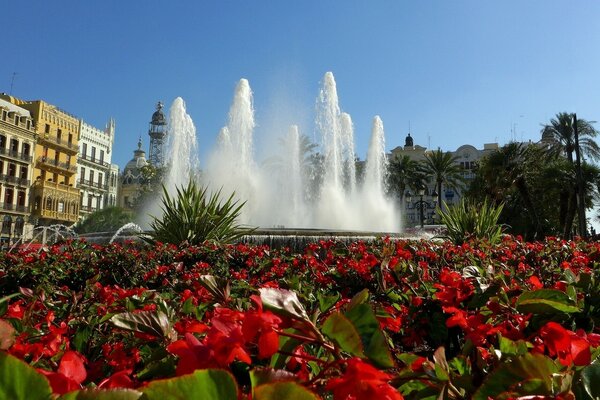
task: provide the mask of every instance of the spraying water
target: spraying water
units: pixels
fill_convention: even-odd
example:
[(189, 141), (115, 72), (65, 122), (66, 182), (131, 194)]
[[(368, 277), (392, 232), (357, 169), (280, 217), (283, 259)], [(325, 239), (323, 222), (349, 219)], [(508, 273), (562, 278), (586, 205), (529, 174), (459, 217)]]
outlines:
[(196, 137), (196, 130), (193, 122), (191, 118), (187, 113), (185, 103), (181, 97), (177, 97), (174, 101), (170, 109), (167, 128), (167, 135), (168, 139), (167, 152), (170, 156), (168, 160), (169, 169), (165, 181), (165, 186), (170, 193), (174, 192), (176, 187), (180, 187), (187, 184), (199, 168), (198, 153)]
[[(400, 228), (393, 202), (385, 197), (384, 180), (386, 172), (384, 131), (381, 119), (375, 116), (366, 164), (365, 181), (362, 186), (357, 183), (355, 162), (354, 129), (351, 117), (340, 108), (336, 84), (333, 74), (327, 71), (317, 98), (315, 123), (320, 140), (319, 156), (315, 154), (310, 165), (304, 138), (296, 125), (291, 126), (288, 133), (283, 137), (279, 152), (271, 157), (271, 162), (259, 167), (254, 158), (254, 130), (255, 124), (253, 98), (249, 83), (246, 79), (241, 79), (235, 89), (227, 124), (218, 134), (217, 146), (209, 155), (201, 183), (208, 186), (212, 191), (221, 190), (224, 197), (234, 193), (237, 200), (246, 201), (240, 217), (240, 223), (263, 227), (316, 228), (397, 232)], [(194, 124), (186, 113), (183, 101), (177, 98), (172, 106), (169, 130), (172, 142), (170, 157), (171, 168), (168, 180), (169, 187), (192, 175), (194, 160), (187, 152), (183, 158), (179, 152), (196, 148)]]

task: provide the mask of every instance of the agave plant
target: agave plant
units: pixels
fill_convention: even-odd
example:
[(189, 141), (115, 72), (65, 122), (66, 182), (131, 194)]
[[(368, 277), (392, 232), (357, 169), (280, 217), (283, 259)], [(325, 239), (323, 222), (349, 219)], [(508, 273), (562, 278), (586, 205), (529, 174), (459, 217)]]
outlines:
[(245, 202), (240, 203), (234, 199), (233, 192), (225, 202), (221, 202), (221, 190), (209, 194), (206, 188), (199, 187), (192, 180), (188, 185), (176, 188), (176, 196), (172, 197), (163, 185), (162, 210), (164, 214), (160, 217), (152, 216), (153, 220), (150, 225), (152, 229), (150, 236), (144, 239), (152, 243), (159, 242), (177, 244), (186, 242), (193, 245), (202, 243), (206, 241), (214, 241), (220, 243), (230, 243), (255, 230), (236, 223)]
[(498, 220), (503, 208), (503, 203), (496, 207), (492, 204), (488, 204), (487, 200), (480, 204), (471, 203), (463, 200), (459, 204), (452, 206), (447, 206), (445, 211), (438, 210), (441, 216), (442, 223), (446, 225), (447, 232), (443, 237), (451, 241), (456, 244), (461, 244), (470, 239), (477, 239), (486, 240), (493, 244), (499, 242), (502, 236), (504, 226), (498, 224)]

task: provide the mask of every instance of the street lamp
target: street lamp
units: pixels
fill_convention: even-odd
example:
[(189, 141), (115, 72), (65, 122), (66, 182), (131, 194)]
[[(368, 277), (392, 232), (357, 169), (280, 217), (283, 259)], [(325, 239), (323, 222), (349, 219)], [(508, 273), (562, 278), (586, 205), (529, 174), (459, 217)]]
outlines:
[(422, 199), (428, 194), (426, 188), (422, 187), (417, 190), (417, 195), (420, 200), (416, 200), (413, 204), (412, 199), (412, 193), (409, 191), (406, 192), (406, 198), (408, 205), (409, 210), (412, 203), (412, 208), (419, 210), (419, 217), (420, 227), (423, 228), (424, 226), (425, 215), (424, 214), (427, 209), (431, 209), (435, 210), (436, 204), (437, 193), (435, 190), (430, 194), (434, 200), (432, 202), (428, 202)]

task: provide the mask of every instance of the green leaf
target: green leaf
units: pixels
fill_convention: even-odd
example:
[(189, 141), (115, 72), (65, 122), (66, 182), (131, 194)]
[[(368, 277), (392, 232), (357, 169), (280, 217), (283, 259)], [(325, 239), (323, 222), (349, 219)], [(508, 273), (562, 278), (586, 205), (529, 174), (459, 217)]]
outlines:
[(272, 288), (261, 288), (259, 290), (262, 303), (264, 307), (278, 314), (288, 317), (297, 318), (306, 321), (310, 321), (307, 312), (299, 300), (296, 293), (288, 290)]
[(130, 389), (113, 389), (109, 390), (84, 390), (72, 392), (60, 396), (57, 400), (138, 400), (142, 395), (142, 393), (138, 391)]
[(355, 295), (351, 300), (347, 307), (348, 312), (358, 305), (363, 304), (368, 302), (369, 298), (369, 293), (368, 289), (363, 289), (363, 290)]
[(350, 320), (340, 313), (336, 311), (327, 318), (322, 327), (322, 331), (327, 337), (333, 341), (344, 351), (353, 355), (361, 357), (365, 357), (363, 346), (360, 335)]
[(507, 338), (500, 336), (499, 345), (500, 343), (500, 351), (503, 356), (520, 356), (529, 352), (527, 342), (523, 341), (524, 340), (513, 341)]
[(353, 324), (360, 336), (366, 356), (374, 363), (379, 366), (385, 368), (389, 368), (394, 366), (393, 360), (391, 354), (384, 336), (379, 328), (379, 324), (369, 304), (362, 303), (357, 305), (344, 314)]
[(282, 399), (305, 400), (319, 400), (318, 396), (299, 384), (294, 382), (277, 382), (275, 383), (265, 384), (257, 387), (255, 390), (253, 399), (258, 400), (278, 400)]
[(264, 384), (277, 382), (282, 381), (295, 381), (298, 379), (295, 373), (280, 369), (266, 368), (255, 368), (250, 371), (250, 378), (253, 389)]
[(319, 292), (317, 294), (317, 299), (319, 303), (319, 312), (324, 313), (328, 311), (341, 299), (341, 295), (337, 292), (330, 294), (326, 294)]
[(149, 400), (181, 400), (196, 399), (211, 400), (236, 399), (238, 395), (238, 390), (233, 376), (227, 371), (215, 369), (206, 369), (204, 370), (198, 370), (191, 374), (164, 380), (153, 381), (144, 389), (142, 399)]
[(73, 343), (75, 348), (78, 352), (83, 353), (87, 346), (90, 337), (93, 330), (88, 326), (81, 328), (77, 329), (73, 339)]
[(0, 399), (21, 400), (46, 400), (50, 398), (52, 392), (49, 383), (46, 378), (29, 365), (13, 356), (0, 351)]
[(600, 398), (600, 363), (596, 363), (585, 367), (581, 372), (581, 381), (584, 390), (587, 395), (591, 398), (596, 399)]
[(115, 327), (128, 330), (149, 334), (161, 338), (172, 339), (174, 332), (166, 314), (160, 311), (143, 311), (138, 313), (132, 313), (128, 312), (117, 314), (110, 318), (110, 321)]
[(580, 311), (579, 307), (571, 300), (567, 294), (561, 291), (553, 289), (538, 289), (540, 290), (527, 291), (520, 295), (517, 300), (516, 307), (519, 312), (526, 313), (543, 314), (561, 312), (568, 313), (572, 313)]
[[(498, 396), (509, 388), (514, 388), (514, 393), (526, 395), (525, 394), (553, 395), (552, 388), (552, 378), (553, 374), (558, 372), (558, 368), (550, 358), (540, 354), (528, 353), (524, 355), (502, 363), (490, 373), (473, 396), (473, 400), (486, 400), (490, 398), (498, 398)], [(532, 387), (536, 387), (536, 393), (531, 393)], [(523, 385), (519, 391), (519, 384)]]

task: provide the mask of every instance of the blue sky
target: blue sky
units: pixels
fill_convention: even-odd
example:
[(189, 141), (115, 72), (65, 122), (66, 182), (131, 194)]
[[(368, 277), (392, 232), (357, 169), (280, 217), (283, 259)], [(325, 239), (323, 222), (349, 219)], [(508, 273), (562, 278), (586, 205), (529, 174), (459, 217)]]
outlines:
[(113, 116), (117, 125), (113, 161), (122, 166), (129, 160), (141, 134), (146, 148), (148, 123), (158, 99), (168, 104), (181, 95), (196, 125), (202, 163), (226, 120), (235, 85), (240, 78), (248, 79), (255, 95), (257, 152), (261, 153), (261, 139), (277, 135), (287, 124), (298, 123), (303, 133), (312, 136), (314, 128), (314, 107), (320, 81), (327, 70), (336, 76), (341, 106), (354, 120), (358, 155), (364, 159), (373, 116), (380, 115), (384, 123), (388, 150), (403, 144), (410, 122), (414, 143), (450, 151), (468, 142), (479, 148), (490, 142), (506, 143), (510, 140), (538, 140), (541, 125), (560, 111), (576, 111), (581, 119), (600, 120), (600, 1), (513, 0), (488, 1), (273, 1), (125, 1), (39, 0), (15, 3), (3, 19), (3, 53), (0, 65), (0, 91), (9, 92), (13, 72), (17, 72), (11, 94), (24, 99), (44, 99), (101, 128)]

